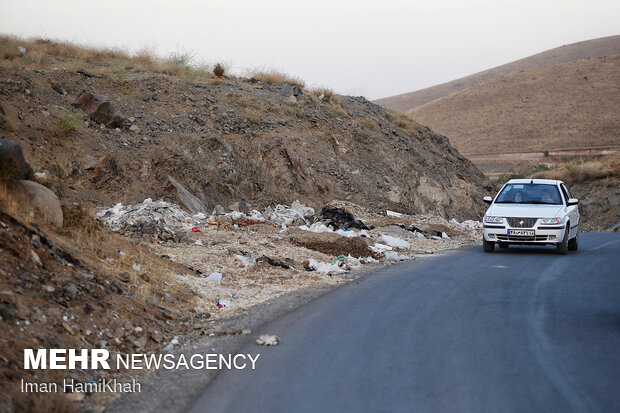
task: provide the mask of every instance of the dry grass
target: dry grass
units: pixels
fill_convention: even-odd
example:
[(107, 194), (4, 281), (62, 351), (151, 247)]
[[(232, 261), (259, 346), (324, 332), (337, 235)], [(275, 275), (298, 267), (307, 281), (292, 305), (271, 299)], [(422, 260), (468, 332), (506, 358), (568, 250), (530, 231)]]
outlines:
[(265, 70), (259, 69), (255, 69), (250, 71), (249, 76), (251, 80), (265, 84), (283, 84), (288, 83), (299, 87), (303, 89), (305, 86), (305, 82), (301, 78), (289, 75), (278, 71), (274, 69)]
[[(26, 40), (13, 36), (1, 35), (0, 40), (0, 65), (11, 65), (16, 63), (37, 68), (52, 64), (60, 64), (72, 70), (87, 69), (98, 75), (111, 76), (122, 79), (127, 79), (132, 71), (149, 71), (195, 81), (209, 75), (205, 67), (195, 64), (193, 52), (181, 51), (174, 52), (165, 58), (159, 58), (150, 48), (143, 48), (132, 54), (116, 48), (96, 48), (65, 42), (58, 42), (47, 39)], [(21, 53), (17, 47), (26, 47), (26, 53)]]
[(534, 176), (535, 178), (548, 179), (557, 179), (562, 180), (569, 184), (582, 183), (599, 179), (609, 176), (620, 176), (620, 162), (614, 162), (608, 163), (600, 162), (588, 162), (581, 164), (571, 164), (560, 166), (559, 168), (546, 171), (537, 172)]
[[(64, 244), (67, 249), (77, 256), (91, 268), (97, 268), (98, 272), (112, 279), (124, 272), (129, 273), (131, 282), (136, 288), (135, 293), (137, 299), (143, 302), (149, 298), (155, 298), (170, 295), (186, 303), (192, 300), (192, 295), (185, 287), (174, 281), (174, 273), (179, 269), (176, 265), (155, 255), (142, 243), (109, 231), (85, 208), (79, 204), (73, 204), (62, 207), (65, 218), (64, 226), (60, 233), (64, 239), (55, 241)], [(144, 280), (140, 274), (148, 274), (149, 281)], [(137, 263), (141, 267), (139, 272), (132, 267)]]
[(66, 395), (58, 393), (53, 393), (33, 392), (29, 393), (15, 392), (11, 401), (13, 413), (75, 413), (79, 411), (78, 406), (71, 401), (69, 399)]
[(323, 102), (331, 102), (337, 100), (339, 101), (339, 96), (332, 90), (328, 88), (315, 88), (310, 90), (309, 89), (309, 94), (314, 97)]

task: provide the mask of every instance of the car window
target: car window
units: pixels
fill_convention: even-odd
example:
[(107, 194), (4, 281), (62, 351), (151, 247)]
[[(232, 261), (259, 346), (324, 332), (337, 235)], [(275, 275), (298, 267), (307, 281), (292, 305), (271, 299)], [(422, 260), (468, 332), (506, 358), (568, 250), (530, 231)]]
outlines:
[(567, 194), (567, 190), (566, 186), (561, 184), (560, 187), (564, 196), (566, 204), (568, 205), (568, 200), (570, 197), (568, 193)]
[(537, 204), (545, 204), (562, 205), (562, 200), (557, 185), (549, 184), (532, 184), (525, 183), (521, 184), (506, 184), (494, 202), (497, 203)]
[(573, 198), (573, 197), (569, 189), (565, 184), (561, 184), (561, 186), (565, 192), (565, 195), (568, 195), (568, 197), (567, 199)]

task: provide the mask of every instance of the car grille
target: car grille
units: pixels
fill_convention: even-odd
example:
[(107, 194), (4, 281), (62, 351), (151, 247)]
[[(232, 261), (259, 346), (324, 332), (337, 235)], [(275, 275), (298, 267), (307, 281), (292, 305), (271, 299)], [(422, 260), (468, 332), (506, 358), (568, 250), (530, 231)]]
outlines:
[(538, 218), (530, 218), (508, 217), (507, 219), (510, 226), (510, 227), (515, 228), (532, 228), (535, 224), (537, 222)]
[(510, 236), (497, 234), (496, 236), (499, 242), (500, 241), (511, 241), (515, 242), (526, 241), (546, 241), (548, 240), (548, 236), (544, 235), (544, 236), (539, 235), (535, 236)]

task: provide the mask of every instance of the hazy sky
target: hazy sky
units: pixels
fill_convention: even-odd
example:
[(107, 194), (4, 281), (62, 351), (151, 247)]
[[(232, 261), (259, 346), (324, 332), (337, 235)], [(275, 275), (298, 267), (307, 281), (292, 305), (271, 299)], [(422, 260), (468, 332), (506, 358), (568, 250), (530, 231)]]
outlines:
[(110, 0), (96, 1), (74, 0), (0, 0), (0, 32), (27, 37), (46, 37), (99, 46), (116, 46), (134, 50), (149, 45), (162, 55), (178, 50), (193, 51), (198, 59), (208, 62), (226, 61), (238, 73), (253, 67), (274, 68), (303, 78), (309, 86), (327, 86), (340, 93), (363, 95), (371, 99), (412, 91), (474, 73), (561, 45), (600, 37), (620, 34), (620, 1), (616, 0), (433, 0), (421, 1), (385, 0), (375, 1), (353, 0), (319, 0), (305, 1), (283, 0), (184, 0), (168, 1)]

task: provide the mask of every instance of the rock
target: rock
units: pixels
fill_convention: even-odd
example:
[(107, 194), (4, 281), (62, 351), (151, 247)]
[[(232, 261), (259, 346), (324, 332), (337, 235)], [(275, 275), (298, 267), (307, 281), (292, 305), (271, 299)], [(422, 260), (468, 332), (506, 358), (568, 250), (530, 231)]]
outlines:
[(8, 180), (12, 181), (17, 180), (29, 179), (32, 175), (32, 171), (29, 164), (26, 162), (20, 145), (11, 140), (2, 138), (0, 141), (0, 180)]
[(81, 70), (77, 70), (76, 72), (90, 78), (94, 77), (94, 75), (90, 72), (83, 69), (79, 69)]
[(251, 205), (243, 201), (239, 201), (241, 202), (236, 202), (231, 205), (230, 205), (229, 209), (233, 211), (236, 211), (241, 212), (246, 214), (250, 212)]
[(52, 82), (50, 81), (51, 86), (53, 90), (62, 95), (66, 94), (61, 84), (56, 82)]
[(225, 214), (225, 212), (224, 208), (220, 205), (216, 205), (212, 213), (212, 215), (221, 215)]
[(96, 168), (99, 164), (99, 162), (96, 158), (91, 155), (86, 155), (83, 160), (82, 159), (81, 165), (84, 170), (92, 170)]
[(69, 283), (63, 287), (63, 291), (67, 297), (74, 301), (77, 296), (78, 292), (78, 289), (76, 285), (72, 283)]
[(36, 182), (27, 180), (20, 180), (13, 192), (17, 200), (25, 206), (29, 205), (34, 208), (39, 217), (44, 221), (55, 226), (62, 227), (63, 223), (63, 212), (59, 201), (55, 193), (48, 188)]
[(39, 256), (35, 251), (31, 251), (30, 254), (33, 261), (37, 266), (42, 266), (42, 263)]
[(295, 96), (291, 95), (287, 100), (289, 103), (296, 104), (298, 103), (297, 98)]
[(147, 337), (148, 336), (144, 335), (143, 336), (133, 341), (134, 346), (139, 349), (141, 349), (145, 347), (147, 341)]
[(278, 345), (280, 341), (279, 337), (278, 337), (274, 335), (261, 335), (256, 341), (257, 344), (267, 346), (273, 346)]
[(177, 192), (177, 196), (186, 207), (194, 214), (206, 212), (206, 207), (203, 202), (191, 193), (179, 182), (170, 176), (168, 176), (169, 182), (173, 185)]
[(148, 94), (147, 94), (143, 97), (143, 101), (146, 102), (148, 102), (151, 98), (152, 97)]
[(119, 275), (120, 282), (121, 281), (125, 283), (129, 283), (130, 281), (130, 276), (128, 272), (124, 272), (120, 274)]
[(136, 125), (135, 124), (133, 125), (129, 128), (129, 131), (133, 133), (138, 134), (140, 133), (140, 128)]
[(116, 293), (121, 294), (125, 291), (124, 290), (116, 279), (111, 282), (111, 287), (113, 291), (118, 292)]
[(76, 106), (88, 114), (91, 119), (110, 128), (115, 128), (121, 126), (123, 119), (121, 115), (117, 113), (117, 112), (106, 96), (98, 94), (93, 94), (89, 92), (83, 92), (78, 98)]
[(45, 291), (49, 293), (51, 293), (55, 292), (55, 287), (51, 286), (47, 285), (49, 286), (45, 286)]
[[(286, 83), (282, 85), (280, 92), (282, 95), (288, 98), (292, 96), (296, 97), (304, 94), (301, 88), (295, 85), (291, 85), (291, 84)], [(295, 102), (297, 101), (295, 98)]]

